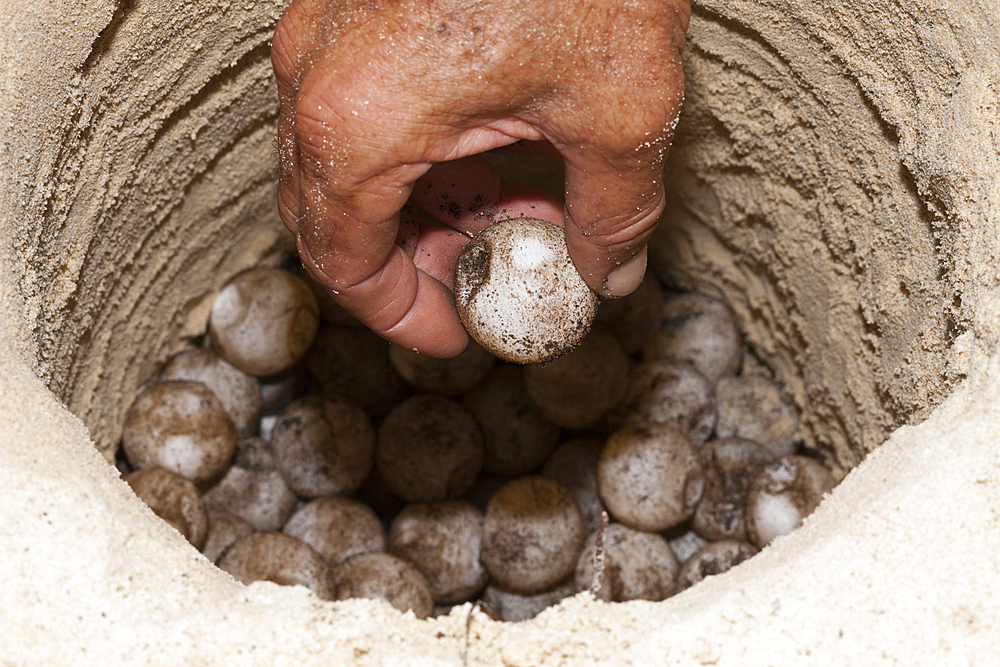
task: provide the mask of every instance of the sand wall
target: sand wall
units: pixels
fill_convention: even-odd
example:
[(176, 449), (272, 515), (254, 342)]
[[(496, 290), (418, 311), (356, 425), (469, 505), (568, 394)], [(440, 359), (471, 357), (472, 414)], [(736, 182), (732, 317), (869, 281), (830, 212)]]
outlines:
[(654, 246), (653, 269), (666, 280), (719, 293), (734, 305), (755, 353), (787, 382), (806, 412), (804, 436), (847, 478), (804, 527), (738, 568), (665, 602), (607, 605), (576, 598), (528, 623), (505, 626), (462, 608), (445, 619), (424, 623), (369, 602), (321, 604), (301, 591), (261, 583), (245, 589), (217, 570), (139, 503), (108, 464), (130, 398), (181, 340), (202, 330), (211, 293), (227, 275), (253, 263), (273, 260), (290, 242), (273, 213), (272, 138), (276, 105), (269, 74), (268, 42), (281, 2), (13, 2), (2, 0), (0, 108), (0, 326), (0, 595), (0, 657), (12, 664), (563, 664), (974, 664), (1000, 650), (995, 600), (1000, 598), (1000, 542), (997, 444), (1000, 425), (1000, 150), (997, 141), (1000, 9), (990, 2), (698, 2), (687, 52), (688, 96), (668, 173), (673, 202)]

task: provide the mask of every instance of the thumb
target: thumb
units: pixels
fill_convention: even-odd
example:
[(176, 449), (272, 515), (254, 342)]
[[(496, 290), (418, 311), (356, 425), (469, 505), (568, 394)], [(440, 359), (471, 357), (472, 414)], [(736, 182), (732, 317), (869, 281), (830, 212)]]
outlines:
[(576, 267), (591, 289), (603, 297), (620, 297), (629, 294), (639, 286), (645, 274), (647, 253), (646, 246), (664, 209), (663, 160), (659, 157), (643, 156), (639, 151), (630, 165), (620, 160), (598, 160), (579, 155), (566, 154), (566, 219), (565, 230), (568, 249)]

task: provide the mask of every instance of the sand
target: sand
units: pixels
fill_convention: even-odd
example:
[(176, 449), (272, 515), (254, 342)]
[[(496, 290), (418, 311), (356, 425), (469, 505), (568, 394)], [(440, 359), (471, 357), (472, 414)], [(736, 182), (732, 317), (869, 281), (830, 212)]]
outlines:
[(526, 623), (499, 624), (466, 606), (439, 620), (420, 621), (373, 602), (321, 603), (303, 590), (264, 584), (243, 587), (211, 565), (134, 497), (107, 462), (117, 443), (123, 410), (160, 361), (204, 328), (209, 300), (227, 275), (258, 262), (272, 263), (291, 242), (273, 212), (272, 143), (276, 105), (269, 72), (268, 37), (282, 7), (277, 3), (0, 1), (0, 165), (0, 426), (0, 659), (5, 664), (357, 664), (965, 665), (999, 654), (1000, 542), (997, 444), (1000, 419), (1000, 149), (997, 145), (1000, 9), (991, 2), (698, 2), (686, 56), (688, 96), (667, 172), (672, 200), (649, 263), (667, 281), (723, 296), (737, 312), (754, 354), (786, 382), (806, 412), (800, 435), (846, 478), (802, 528), (739, 567), (662, 603), (605, 604), (576, 597)]

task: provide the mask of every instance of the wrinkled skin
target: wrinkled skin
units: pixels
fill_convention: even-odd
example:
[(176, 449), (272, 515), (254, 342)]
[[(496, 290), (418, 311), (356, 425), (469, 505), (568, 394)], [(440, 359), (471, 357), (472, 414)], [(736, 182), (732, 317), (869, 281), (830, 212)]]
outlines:
[[(455, 356), (468, 342), (456, 313), (450, 289), (455, 259), (469, 237), (492, 222), (494, 213), (527, 214), (565, 226), (571, 257), (591, 288), (607, 297), (625, 295), (637, 287), (645, 270), (645, 246), (664, 207), (662, 168), (684, 94), (680, 56), (690, 15), (689, 0), (292, 0), (276, 29), (271, 53), (280, 97), (279, 139), (280, 177), (278, 201), (282, 221), (295, 234), (304, 266), (348, 311), (389, 341), (434, 356)], [(562, 156), (566, 175), (565, 204), (540, 192), (505, 182), (477, 153), (513, 145), (522, 152)], [(420, 207), (449, 227), (417, 224), (410, 206)]]

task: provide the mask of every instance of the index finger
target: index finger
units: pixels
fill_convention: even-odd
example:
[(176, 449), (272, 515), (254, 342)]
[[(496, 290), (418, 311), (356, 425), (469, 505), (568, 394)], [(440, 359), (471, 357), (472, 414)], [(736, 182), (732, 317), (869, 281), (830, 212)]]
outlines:
[(680, 59), (690, 8), (683, 1), (658, 4), (654, 14), (629, 17), (626, 11), (613, 17), (628, 24), (634, 18), (642, 28), (643, 39), (618, 40), (632, 31), (613, 31), (608, 40), (592, 47), (590, 75), (564, 90), (543, 112), (547, 136), (564, 157), (566, 182), (566, 238), (569, 251), (579, 272), (594, 291), (603, 296), (624, 296), (639, 286), (645, 271), (646, 245), (657, 224), (665, 204), (663, 169), (683, 101), (684, 75)]
[(606, 161), (592, 155), (572, 153), (566, 156), (566, 175), (565, 230), (568, 249), (578, 270), (592, 290), (605, 297), (625, 296), (636, 289), (644, 276), (646, 263), (646, 246), (664, 210), (663, 161), (660, 156), (636, 157), (633, 164), (619, 164), (618, 160)]
[[(376, 333), (396, 344), (433, 356), (450, 357), (462, 351), (469, 341), (455, 311), (451, 292), (441, 283), (416, 267), (406, 252), (395, 243), (399, 222), (399, 213), (410, 194), (413, 182), (430, 166), (425, 164), (407, 164), (383, 170), (357, 183), (344, 183), (345, 170), (329, 170), (331, 133), (328, 127), (314, 128), (308, 114), (299, 114), (296, 119), (300, 160), (297, 243), (301, 260), (312, 276), (333, 295), (336, 301)], [(379, 153), (362, 150), (350, 158), (356, 162)]]

